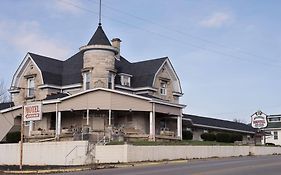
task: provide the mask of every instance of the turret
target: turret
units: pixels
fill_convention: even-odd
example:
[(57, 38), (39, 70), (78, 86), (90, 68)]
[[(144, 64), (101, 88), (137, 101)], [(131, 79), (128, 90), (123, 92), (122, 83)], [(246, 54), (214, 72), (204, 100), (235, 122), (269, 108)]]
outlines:
[(83, 70), (82, 68), (83, 84), (84, 90), (95, 88), (107, 88), (114, 89), (114, 79), (116, 71), (115, 68), (115, 59), (119, 52), (119, 50), (111, 45), (111, 44), (104, 32), (101, 25), (99, 25), (95, 33), (89, 42), (86, 46), (82, 46), (79, 50), (83, 52)]

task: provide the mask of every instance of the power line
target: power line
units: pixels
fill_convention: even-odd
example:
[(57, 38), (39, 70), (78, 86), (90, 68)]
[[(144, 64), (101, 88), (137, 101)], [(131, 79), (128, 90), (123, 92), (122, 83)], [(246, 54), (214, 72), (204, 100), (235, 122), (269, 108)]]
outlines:
[[(203, 50), (225, 56), (230, 57), (237, 60), (251, 62), (249, 63), (253, 63), (253, 61), (252, 59), (241, 58), (241, 57), (231, 54), (224, 52), (219, 51), (214, 49), (210, 49), (210, 48), (198, 45), (177, 39), (173, 37), (169, 36), (153, 31), (125, 22), (120, 20), (116, 18), (112, 18), (112, 17), (105, 15), (101, 15), (115, 22), (122, 23), (122, 24), (130, 26), (140, 30), (148, 32), (163, 38), (167, 39), (167, 38), (174, 41), (180, 42), (182, 43), (198, 49)], [(58, 0), (60, 1), (67, 4), (75, 7), (90, 13), (99, 14), (98, 12), (80, 6), (74, 3), (64, 0)], [(255, 60), (254, 62), (263, 65), (278, 67), (281, 67), (276, 64), (261, 60)], [(213, 43), (219, 45), (221, 45), (211, 41), (210, 41), (202, 38), (200, 39), (206, 42)], [(132, 15), (139, 19), (146, 21), (150, 21), (140, 17), (136, 17), (135, 15)], [(165, 30), (166, 27), (159, 24), (153, 22), (153, 24), (162, 26)], [(179, 31), (176, 32), (181, 34), (186, 35), (186, 33)], [(187, 34), (190, 36), (198, 39), (200, 38)], [(247, 54), (251, 54), (252, 56), (256, 56), (253, 54), (249, 53)], [(103, 6), (108, 7), (108, 6), (103, 4)], [(126, 14), (128, 13), (124, 12), (122, 12)], [(222, 45), (222, 46), (221, 46), (226, 47)]]
[[(125, 16), (130, 16), (136, 19), (152, 24), (160, 27), (165, 30), (169, 31), (173, 30), (172, 31), (182, 35), (187, 36), (194, 39), (200, 40), (207, 43), (215, 45), (219, 47), (221, 47), (230, 50), (235, 51), (239, 51), (239, 52), (244, 54), (247, 55), (254, 57), (258, 57), (264, 59), (268, 59), (268, 58), (243, 50), (239, 48), (231, 48), (227, 46), (225, 46), (225, 44), (215, 42), (201, 37), (192, 35), (186, 32), (184, 32), (180, 30), (172, 28), (168, 26), (165, 26), (159, 23), (154, 22), (154, 21), (143, 18), (127, 12), (120, 10), (116, 8), (114, 8), (103, 3), (103, 6), (116, 12), (117, 12), (127, 15)], [(275, 61), (277, 60), (273, 60), (271, 61)], [(95, 2), (94, 0), (91, 1)]]

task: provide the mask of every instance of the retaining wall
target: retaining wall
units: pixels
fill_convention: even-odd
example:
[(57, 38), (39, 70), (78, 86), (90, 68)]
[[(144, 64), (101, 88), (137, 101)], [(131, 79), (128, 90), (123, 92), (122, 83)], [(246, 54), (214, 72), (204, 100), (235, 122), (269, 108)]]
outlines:
[[(56, 142), (34, 143), (24, 143), (23, 165), (84, 165), (90, 163), (109, 163), (128, 162), (151, 161), (182, 159), (204, 158), (215, 157), (225, 157), (253, 155), (260, 155), (281, 154), (281, 147), (244, 146), (145, 146), (119, 145), (95, 146), (89, 153), (88, 142), (86, 141), (70, 141), (66, 142)], [(0, 144), (0, 165), (19, 165), (19, 152), (20, 148), (19, 144)]]

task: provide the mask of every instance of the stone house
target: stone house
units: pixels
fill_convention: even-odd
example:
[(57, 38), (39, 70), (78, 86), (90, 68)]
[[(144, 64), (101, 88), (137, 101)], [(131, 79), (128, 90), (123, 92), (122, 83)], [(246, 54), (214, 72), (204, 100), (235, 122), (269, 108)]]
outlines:
[(35, 141), (62, 140), (86, 140), (98, 141), (107, 139), (110, 140), (133, 140), (137, 139), (152, 140), (160, 140), (164, 139), (173, 140), (182, 140), (182, 109), (186, 106), (179, 103), (179, 98), (183, 95), (179, 79), (168, 57), (154, 59), (132, 63), (120, 55), (120, 47), (121, 39), (115, 38), (109, 41), (101, 25), (100, 24), (87, 45), (81, 47), (79, 51), (69, 58), (63, 61), (53, 58), (32, 53), (27, 53), (20, 65), (13, 76), (12, 83), (9, 91), (11, 95), (12, 102), (10, 106), (0, 109), (0, 140), (4, 139), (7, 133), (20, 126), (24, 106), (32, 104), (40, 104), (40, 108), (42, 112), (41, 120), (25, 122), (25, 139), (30, 142)]

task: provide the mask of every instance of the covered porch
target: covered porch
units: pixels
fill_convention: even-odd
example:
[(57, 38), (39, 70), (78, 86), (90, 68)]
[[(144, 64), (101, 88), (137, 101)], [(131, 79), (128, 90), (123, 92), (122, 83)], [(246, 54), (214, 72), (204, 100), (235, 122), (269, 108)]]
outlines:
[(161, 140), (181, 140), (182, 136), (182, 111), (183, 105), (178, 105), (153, 101), (152, 99), (136, 95), (118, 92), (113, 90), (103, 89), (96, 89), (83, 92), (84, 93), (50, 101), (44, 101), (42, 106), (43, 114), (42, 120), (30, 122), (26, 127), (26, 137), (29, 142), (56, 140), (88, 140), (94, 142), (124, 141), (139, 140), (148, 140), (152, 141)]

